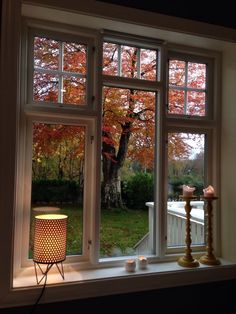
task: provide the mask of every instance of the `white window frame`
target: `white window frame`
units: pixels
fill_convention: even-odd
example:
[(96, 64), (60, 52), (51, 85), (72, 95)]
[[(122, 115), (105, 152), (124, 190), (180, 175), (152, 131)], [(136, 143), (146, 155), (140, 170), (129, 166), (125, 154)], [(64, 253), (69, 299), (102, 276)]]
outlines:
[[(163, 73), (164, 67), (162, 63), (162, 56), (164, 53), (163, 41), (152, 38), (149, 38), (122, 33), (105, 30), (102, 33), (102, 43), (105, 42), (136, 47), (142, 49), (152, 49), (157, 51), (156, 76), (156, 80), (147, 80), (140, 78), (130, 78), (118, 75), (110, 75), (102, 74), (102, 87), (126, 88), (128, 89), (132, 88), (136, 90), (143, 90), (153, 92), (156, 94), (155, 99), (155, 141), (159, 136), (161, 126), (157, 124), (160, 119), (161, 99), (164, 99), (163, 94)], [(153, 228), (151, 228), (153, 241), (151, 249), (149, 248), (152, 253), (148, 254), (148, 258), (155, 259), (160, 255), (160, 234), (155, 230), (160, 230), (160, 220), (157, 219), (157, 210), (159, 211), (158, 206), (154, 205), (153, 218)], [(161, 171), (162, 164), (157, 162), (159, 159), (159, 152), (161, 148), (160, 141), (155, 144), (154, 157), (155, 162), (154, 169), (154, 173), (155, 181), (160, 177), (156, 174)], [(157, 182), (155, 182), (154, 188), (154, 203), (157, 204), (160, 197), (160, 192), (157, 188)], [(101, 258), (100, 261), (115, 260), (118, 258)], [(122, 260), (128, 257), (124, 256), (118, 257)], [(121, 60), (118, 60), (118, 69), (120, 66)], [(101, 112), (102, 108), (100, 108)]]
[[(83, 250), (82, 255), (68, 256), (65, 263), (83, 262), (84, 266), (94, 260), (94, 255), (91, 244), (95, 237), (91, 227), (93, 218), (92, 208), (95, 208), (96, 196), (95, 190), (96, 166), (95, 162), (96, 156), (95, 148), (97, 144), (95, 136), (97, 124), (97, 120), (96, 116), (90, 114), (95, 110), (94, 91), (94, 86), (91, 82), (93, 76), (97, 76), (94, 70), (95, 57), (94, 56), (95, 32), (87, 32), (81, 28), (76, 36), (73, 32), (57, 31), (53, 32), (49, 25), (47, 30), (42, 26), (42, 22), (29, 20), (23, 20), (22, 53), (22, 69), (28, 69), (27, 74), (22, 70), (21, 101), (20, 126), (21, 130), (18, 143), (19, 151), (17, 166), (18, 170), (17, 180), (18, 186), (16, 193), (16, 200), (17, 208), (15, 224), (14, 255), (14, 272), (15, 276), (21, 269), (32, 266), (32, 260), (28, 258), (30, 222), (31, 195), (32, 149), (32, 126), (34, 122), (63, 124), (70, 125), (84, 126), (86, 130), (85, 141), (85, 178), (84, 189), (83, 212)], [(52, 104), (45, 102), (34, 102), (32, 97), (33, 79), (33, 40), (34, 36), (45, 36), (63, 41), (75, 41), (80, 43), (81, 39), (88, 44), (88, 72), (87, 80), (89, 83), (88, 93), (90, 101), (86, 106), (80, 106), (57, 104)], [(41, 30), (37, 29), (41, 25)]]
[[(26, 36), (29, 31), (28, 48), (24, 47), (23, 51), (28, 52), (28, 58), (24, 63), (29, 65), (28, 78), (28, 90), (24, 107), (22, 111), (22, 129), (26, 117), (31, 115), (30, 124), (33, 120), (42, 122), (53, 121), (59, 123), (79, 123), (83, 117), (86, 119), (90, 118), (94, 125), (88, 129), (93, 129), (94, 134), (92, 136), (90, 130), (88, 136), (97, 138), (97, 156), (94, 151), (90, 161), (96, 165), (97, 172), (94, 178), (95, 186), (91, 179), (92, 175), (88, 175), (88, 181), (91, 182), (95, 203), (91, 204), (87, 207), (87, 197), (85, 196), (86, 212), (84, 212), (84, 217), (85, 237), (83, 241), (84, 255), (75, 257), (67, 256), (67, 263), (83, 261), (91, 265), (111, 263), (117, 265), (126, 257), (114, 258), (99, 258), (99, 229), (100, 215), (96, 212), (95, 208), (100, 208), (100, 205), (96, 205), (100, 197), (95, 191), (100, 191), (100, 178), (101, 164), (98, 157), (101, 152), (101, 145), (99, 148), (99, 143), (101, 143), (101, 105), (102, 101), (97, 101), (97, 108), (90, 105), (90, 109), (80, 106), (76, 107), (68, 105), (62, 106), (60, 103), (55, 109), (55, 104), (51, 105), (43, 102), (35, 102), (32, 100), (33, 72), (33, 40), (34, 36), (45, 36), (56, 40), (67, 41), (82, 43), (86, 42), (90, 44), (88, 51), (88, 59), (91, 65), (88, 69), (88, 73), (94, 73), (95, 64), (100, 64), (102, 69), (102, 49), (103, 42), (110, 42), (122, 45), (127, 45), (147, 49), (157, 49), (157, 77), (156, 81), (118, 76), (114, 76), (102, 74), (102, 70), (98, 74), (96, 84), (96, 77), (91, 85), (95, 87), (94, 94), (102, 96), (102, 86), (108, 86), (120, 88), (134, 88), (138, 90), (144, 90), (157, 93), (156, 102), (156, 135), (157, 143), (155, 151), (155, 157), (156, 163), (154, 169), (156, 180), (154, 188), (155, 192), (154, 203), (160, 205), (154, 205), (153, 230), (153, 253), (149, 257), (154, 261), (157, 259), (164, 259), (172, 253), (183, 252), (184, 247), (177, 249), (166, 248), (166, 210), (162, 210), (167, 206), (161, 206), (167, 202), (165, 194), (167, 178), (165, 141), (166, 141), (166, 135), (173, 126), (180, 131), (184, 129), (187, 132), (203, 132), (203, 125), (205, 132), (206, 126), (209, 128), (207, 119), (209, 115), (202, 117), (178, 116), (166, 113), (164, 109), (166, 101), (164, 95), (167, 94), (168, 86), (164, 83), (166, 78), (168, 78), (168, 67), (164, 67), (169, 55), (178, 57), (179, 53), (174, 52), (174, 48), (164, 47), (162, 41), (151, 39), (147, 39), (142, 37), (108, 31), (103, 31), (101, 37), (97, 33), (93, 33), (94, 38), (97, 36), (97, 49), (101, 49), (97, 54), (98, 59), (96, 60), (90, 51), (94, 50), (93, 45), (96, 39), (89, 37), (91, 30), (84, 30), (87, 40), (81, 34), (81, 30), (78, 29), (79, 36), (68, 34), (64, 32), (60, 33), (56, 27), (52, 30), (50, 24), (46, 30), (44, 26), (39, 29), (39, 22), (35, 23), (37, 27), (33, 28), (31, 23), (25, 25)], [(23, 234), (22, 239), (27, 243), (29, 228), (29, 222), (28, 218), (23, 218)], [(201, 56), (194, 56), (192, 51), (185, 53), (184, 59), (188, 61), (201, 61), (206, 60)], [(29, 207), (30, 202), (29, 197), (31, 191), (26, 189), (26, 197), (18, 196), (24, 206), (24, 210)], [(21, 259), (22, 263), (21, 266), (26, 266), (30, 265), (30, 261), (26, 257), (26, 253), (27, 249), (22, 249)], [(26, 179), (24, 186), (29, 186), (30, 169), (26, 167), (24, 172)], [(22, 160), (27, 160), (27, 165), (31, 165), (31, 161), (26, 158), (31, 155), (28, 148), (23, 154)], [(28, 121), (28, 126), (25, 131), (25, 139), (22, 146), (23, 148), (27, 137), (29, 137), (32, 131)], [(15, 249), (16, 260), (19, 260), (19, 250)], [(16, 229), (16, 235), (20, 229), (17, 218)], [(205, 248), (201, 246), (193, 249), (197, 251)], [(91, 95), (93, 90), (89, 89), (87, 93)], [(194, 120), (195, 128), (191, 127)], [(89, 140), (87, 137), (87, 151)], [(183, 52), (180, 55), (183, 60)], [(28, 217), (26, 212), (24, 217)], [(20, 246), (15, 244), (15, 248)], [(85, 195), (87, 194), (85, 186)], [(76, 120), (73, 116), (77, 116)], [(18, 236), (16, 241), (19, 241)], [(21, 246), (25, 248), (28, 246)]]
[[(182, 60), (186, 62), (207, 63), (206, 84), (205, 90), (206, 92), (206, 113), (204, 116), (186, 115), (188, 114), (181, 115), (168, 113), (168, 105), (166, 105), (166, 112), (164, 125), (165, 133), (165, 140), (167, 144), (168, 132), (205, 133), (205, 151), (204, 170), (205, 186), (212, 184), (218, 191), (219, 187), (219, 175), (216, 171), (217, 167), (219, 167), (220, 157), (219, 151), (220, 141), (220, 126), (217, 122), (219, 113), (219, 106), (217, 106), (216, 93), (217, 80), (219, 76), (220, 68), (220, 61), (219, 57), (216, 53), (202, 49), (197, 49), (186, 47), (185, 52), (182, 47), (174, 45), (170, 45), (167, 55), (167, 78), (168, 76), (168, 59), (173, 59)], [(214, 246), (215, 252), (220, 252), (219, 236), (217, 236), (220, 232), (220, 226), (216, 223), (219, 218), (219, 214), (214, 217)], [(165, 182), (166, 189), (165, 194), (164, 204), (167, 204), (167, 196), (168, 172), (167, 165), (168, 157), (167, 146), (164, 159), (166, 163)], [(180, 253), (183, 249), (183, 247), (167, 247), (167, 243), (166, 245), (165, 252), (166, 256), (176, 253)], [(200, 252), (205, 250), (205, 245), (192, 245), (191, 248), (193, 252)], [(163, 220), (166, 230), (165, 231), (165, 239), (167, 239), (167, 207), (164, 219)], [(168, 103), (168, 78), (167, 80), (166, 103)]]

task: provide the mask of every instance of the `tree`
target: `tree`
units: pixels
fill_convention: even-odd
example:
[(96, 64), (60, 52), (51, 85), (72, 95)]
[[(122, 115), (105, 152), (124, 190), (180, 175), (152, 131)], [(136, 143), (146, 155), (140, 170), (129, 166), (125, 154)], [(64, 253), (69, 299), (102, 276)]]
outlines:
[(78, 126), (72, 126), (57, 124), (34, 123), (33, 134), (33, 179), (56, 179), (61, 180), (65, 179), (70, 180), (79, 180), (81, 185), (83, 184), (83, 169), (84, 161), (85, 139), (85, 132), (84, 127)]
[[(152, 171), (154, 163), (155, 131), (155, 118), (156, 114), (155, 101), (156, 93), (132, 88), (112, 87), (103, 87), (102, 156), (103, 184), (104, 191), (103, 198), (104, 206), (108, 208), (123, 206), (121, 195), (120, 172), (127, 158), (132, 163), (139, 163), (143, 171)], [(36, 36), (34, 44), (34, 100), (41, 101), (60, 102), (79, 105), (83, 104), (86, 96), (87, 52), (86, 45), (62, 42), (62, 51), (59, 41)], [(206, 65), (178, 60), (169, 60), (169, 105), (168, 112), (172, 114), (205, 115), (205, 99)], [(156, 81), (158, 51), (151, 49), (146, 49), (110, 43), (104, 43), (103, 50), (103, 74), (110, 75), (118, 75), (122, 77)], [(70, 153), (70, 146), (76, 145), (65, 131), (65, 137), (61, 144), (55, 148), (58, 143), (52, 144), (50, 150), (44, 150), (45, 158), (48, 158), (57, 152), (58, 156), (57, 160), (59, 172), (57, 177), (63, 177), (66, 161), (68, 165), (68, 156), (73, 156), (73, 148)], [(171, 148), (168, 154), (188, 154), (189, 147), (177, 133), (175, 136), (169, 139)], [(46, 128), (41, 135), (41, 145), (43, 138), (47, 138), (51, 131)], [(59, 62), (59, 56), (63, 56), (63, 62)], [(62, 77), (57, 73), (63, 71)], [(34, 147), (36, 154), (38, 148)], [(35, 145), (38, 145), (36, 140)]]

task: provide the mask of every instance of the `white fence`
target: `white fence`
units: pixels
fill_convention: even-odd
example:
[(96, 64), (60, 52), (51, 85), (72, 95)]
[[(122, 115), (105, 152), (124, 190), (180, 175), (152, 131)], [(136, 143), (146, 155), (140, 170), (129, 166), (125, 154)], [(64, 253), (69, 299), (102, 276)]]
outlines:
[[(180, 201), (173, 201), (167, 203), (167, 246), (169, 247), (185, 245), (186, 227), (186, 215), (184, 207), (186, 202)], [(192, 201), (191, 204), (192, 207), (191, 212), (191, 216), (190, 220), (191, 224), (191, 231), (192, 245), (197, 244), (202, 244), (205, 242), (204, 237), (204, 208), (203, 210), (204, 202), (202, 201)], [(147, 202), (146, 205), (149, 209), (149, 233), (144, 236), (143, 239), (138, 242), (135, 247), (137, 254), (142, 254), (150, 251), (153, 246), (154, 210), (154, 202)]]

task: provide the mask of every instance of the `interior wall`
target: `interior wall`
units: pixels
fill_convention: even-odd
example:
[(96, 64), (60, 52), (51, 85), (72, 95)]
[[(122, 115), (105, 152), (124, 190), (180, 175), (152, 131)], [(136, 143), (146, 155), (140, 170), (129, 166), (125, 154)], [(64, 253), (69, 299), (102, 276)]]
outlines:
[(236, 203), (235, 198), (236, 176), (236, 56), (236, 45), (232, 45), (231, 49), (224, 51), (223, 56), (222, 91), (223, 89), (222, 100), (222, 127), (221, 150), (221, 199), (222, 197), (221, 206), (221, 222), (222, 250), (222, 254), (227, 260), (236, 261), (236, 247), (235, 243), (236, 235), (236, 230), (235, 226), (236, 222)]

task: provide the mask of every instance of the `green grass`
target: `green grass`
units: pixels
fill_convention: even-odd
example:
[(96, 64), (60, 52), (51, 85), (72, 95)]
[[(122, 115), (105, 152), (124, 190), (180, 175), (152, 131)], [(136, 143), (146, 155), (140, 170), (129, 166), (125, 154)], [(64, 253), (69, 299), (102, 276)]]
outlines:
[(137, 210), (117, 211), (102, 210), (101, 220), (100, 237), (100, 256), (102, 257), (106, 256), (125, 255), (132, 255), (134, 252), (134, 246), (148, 231), (148, 211)]
[[(131, 255), (134, 253), (134, 246), (148, 231), (148, 211), (138, 210), (104, 210), (103, 208), (101, 215), (100, 242), (100, 257)], [(83, 213), (81, 208), (70, 206), (65, 207), (61, 207), (60, 213), (68, 216), (67, 239), (67, 255), (78, 255), (82, 254), (82, 244), (83, 222)], [(32, 257), (32, 235), (31, 235), (29, 256)], [(32, 220), (31, 232), (33, 230), (33, 218)]]

